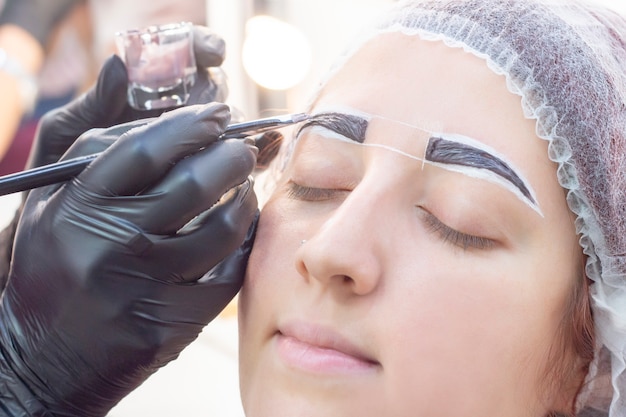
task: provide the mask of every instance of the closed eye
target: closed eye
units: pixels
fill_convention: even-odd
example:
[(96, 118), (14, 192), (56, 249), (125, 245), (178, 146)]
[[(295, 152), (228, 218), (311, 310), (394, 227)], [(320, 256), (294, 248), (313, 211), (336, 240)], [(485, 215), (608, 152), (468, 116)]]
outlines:
[(468, 234), (460, 232), (446, 225), (432, 214), (424, 210), (421, 210), (423, 214), (422, 218), (428, 230), (445, 242), (461, 248), (464, 250), (472, 249), (487, 250), (493, 248), (496, 243), (494, 240), (487, 238)]
[(340, 194), (344, 193), (346, 190), (320, 188), (303, 186), (292, 181), (288, 185), (288, 189), (287, 193), (289, 198), (306, 201), (327, 201), (336, 198)]

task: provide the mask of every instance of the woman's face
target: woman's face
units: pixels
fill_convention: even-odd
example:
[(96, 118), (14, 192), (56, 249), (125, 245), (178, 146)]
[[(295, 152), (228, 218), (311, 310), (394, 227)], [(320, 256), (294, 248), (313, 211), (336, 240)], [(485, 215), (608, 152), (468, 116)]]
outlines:
[[(547, 159), (547, 144), (535, 135), (535, 121), (524, 118), (519, 97), (507, 91), (504, 78), (490, 71), (484, 61), (461, 50), (399, 34), (385, 34), (367, 43), (326, 85), (311, 114), (334, 113), (332, 118), (319, 117), (315, 126), (304, 128), (285, 173), (263, 210), (245, 284), (240, 295), (240, 360), (241, 394), (247, 416), (283, 416), (540, 416), (552, 406), (545, 375), (566, 305), (577, 277), (581, 254), (563, 191), (556, 181), (556, 166)], [(435, 163), (430, 133), (436, 129), (454, 149), (467, 138), (480, 169), (470, 168), (454, 152)], [(357, 119), (370, 120), (362, 138), (357, 127), (345, 128)]]

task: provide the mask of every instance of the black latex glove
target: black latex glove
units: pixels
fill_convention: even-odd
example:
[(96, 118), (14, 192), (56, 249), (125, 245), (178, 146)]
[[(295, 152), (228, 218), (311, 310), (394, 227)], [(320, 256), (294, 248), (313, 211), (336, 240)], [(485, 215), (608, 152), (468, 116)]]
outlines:
[(256, 150), (247, 140), (235, 139), (215, 142), (230, 118), (227, 105), (215, 104), (179, 108), (151, 121), (137, 121), (107, 129), (93, 129), (81, 137), (64, 158), (76, 157), (112, 145), (73, 181), (30, 191), (16, 234), (9, 280), (0, 305), (0, 412), (13, 416), (102, 416), (130, 391), (179, 354), (237, 293), (242, 282), (252, 241), (257, 204), (248, 176), (254, 167)]
[[(141, 111), (131, 108), (127, 102), (127, 87), (128, 81), (126, 67), (118, 56), (114, 55), (107, 60), (101, 70), (96, 85), (83, 95), (67, 105), (46, 114), (40, 122), (27, 165), (30, 168), (56, 162), (79, 136), (90, 128), (99, 127), (107, 127), (133, 120), (158, 116), (163, 112), (172, 109), (163, 109), (148, 111)], [(222, 38), (216, 35), (204, 26), (193, 26), (194, 48), (198, 70), (197, 78), (191, 90), (187, 105), (224, 101), (227, 93), (223, 82), (215, 82), (209, 75), (207, 68), (221, 66), (225, 53), (225, 44)]]
[(64, 18), (71, 8), (80, 2), (80, 0), (5, 0), (5, 5), (0, 14), (0, 24), (5, 24), (10, 23), (21, 27), (32, 35), (43, 46), (45, 46), (51, 33), (54, 29), (57, 23)]

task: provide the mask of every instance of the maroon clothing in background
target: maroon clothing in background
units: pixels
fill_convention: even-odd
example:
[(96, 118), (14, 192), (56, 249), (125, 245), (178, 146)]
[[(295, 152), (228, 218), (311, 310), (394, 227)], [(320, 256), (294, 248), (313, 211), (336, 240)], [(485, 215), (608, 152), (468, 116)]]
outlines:
[(7, 152), (0, 162), (0, 175), (5, 175), (20, 171), (24, 169), (30, 150), (37, 127), (38, 121), (33, 119), (22, 123), (11, 144)]

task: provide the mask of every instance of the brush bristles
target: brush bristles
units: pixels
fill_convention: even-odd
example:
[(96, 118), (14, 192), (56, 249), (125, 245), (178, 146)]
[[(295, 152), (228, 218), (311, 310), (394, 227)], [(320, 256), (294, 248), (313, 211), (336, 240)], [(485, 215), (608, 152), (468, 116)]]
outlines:
[(269, 131), (262, 134), (255, 138), (255, 143), (259, 151), (256, 168), (258, 170), (265, 170), (278, 154), (281, 145), (284, 138), (284, 135), (278, 131)]

